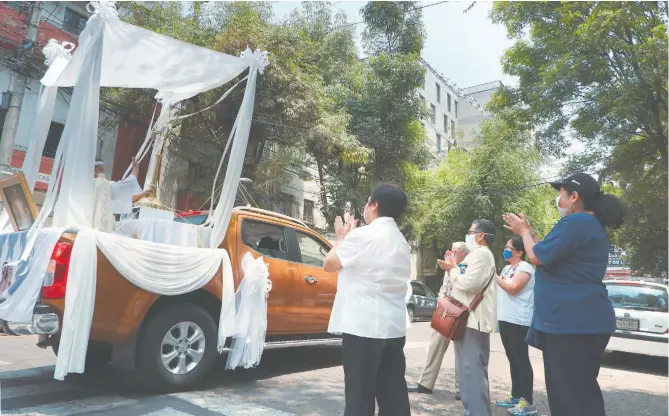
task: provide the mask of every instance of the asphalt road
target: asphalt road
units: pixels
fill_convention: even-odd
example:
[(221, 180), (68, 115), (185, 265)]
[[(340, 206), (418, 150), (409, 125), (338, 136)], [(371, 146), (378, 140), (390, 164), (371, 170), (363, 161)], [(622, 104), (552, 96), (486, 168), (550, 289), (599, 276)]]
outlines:
[[(0, 405), (3, 415), (107, 415), (140, 416), (281, 415), (341, 415), (343, 411), (343, 372), (340, 364), (341, 356), (339, 348), (324, 347), (266, 351), (259, 369), (224, 371), (225, 360), (221, 358), (216, 368), (203, 384), (189, 392), (167, 395), (147, 395), (134, 390), (131, 383), (109, 367), (89, 374), (72, 376), (62, 383), (52, 379), (55, 360), (52, 351), (36, 348), (34, 337), (10, 337), (0, 335)], [(599, 379), (604, 392), (608, 416), (649, 415), (666, 415), (668, 406), (667, 359), (633, 354), (607, 354)], [(453, 399), (453, 351), (449, 348), (434, 395), (411, 395), (412, 415), (462, 414), (461, 404)], [(412, 382), (419, 377), (422, 370), (431, 332), (428, 323), (419, 323), (410, 328), (405, 352), (407, 357), (407, 381)], [(490, 364), (490, 383), (493, 399), (508, 393), (510, 380), (508, 365), (499, 337), (493, 336)], [(535, 372), (535, 398), (541, 415), (550, 415), (546, 399), (542, 359), (539, 351), (531, 350), (531, 357)], [(500, 410), (495, 415), (506, 414)]]

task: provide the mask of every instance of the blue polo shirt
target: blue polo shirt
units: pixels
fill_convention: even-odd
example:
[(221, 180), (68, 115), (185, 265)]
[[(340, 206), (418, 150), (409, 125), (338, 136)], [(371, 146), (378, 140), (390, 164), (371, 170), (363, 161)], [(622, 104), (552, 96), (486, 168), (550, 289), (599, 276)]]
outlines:
[(608, 263), (608, 256), (610, 244), (605, 229), (594, 215), (583, 213), (575, 213), (560, 220), (542, 242), (536, 244), (533, 249), (535, 255), (542, 264), (537, 266), (535, 278), (535, 312), (533, 326), (536, 330), (553, 334), (587, 334), (610, 333), (615, 331), (615, 314), (603, 281)]

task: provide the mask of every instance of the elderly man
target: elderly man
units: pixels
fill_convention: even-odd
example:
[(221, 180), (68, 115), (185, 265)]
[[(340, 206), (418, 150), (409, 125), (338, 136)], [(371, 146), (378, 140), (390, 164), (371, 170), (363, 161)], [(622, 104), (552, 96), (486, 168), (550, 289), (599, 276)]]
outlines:
[[(408, 392), (431, 394), (434, 388), (444, 356), (448, 348), (450, 341), (437, 332), (433, 331), (427, 357), (425, 368), (419, 382), (414, 386), (408, 386)], [(452, 244), (452, 251), (445, 254), (445, 259), (454, 256), (457, 264), (461, 263), (469, 253), (469, 250), (464, 242), (457, 242)], [(443, 283), (439, 292), (439, 298), (451, 295), (452, 284), (448, 271), (444, 275)], [(455, 375), (455, 395), (456, 401), (460, 399), (458, 378), (457, 365), (456, 360)], [(440, 268), (444, 269), (443, 262), (438, 262)]]
[(94, 212), (93, 227), (101, 231), (113, 232), (114, 218), (114, 214), (128, 214), (132, 213), (133, 203), (152, 192), (149, 190), (143, 192), (138, 183), (137, 178), (139, 171), (139, 164), (133, 156), (132, 163), (132, 170), (129, 176), (125, 180), (117, 182), (110, 181), (105, 178), (104, 165), (102, 161), (96, 161), (94, 174), (95, 178), (96, 203)]

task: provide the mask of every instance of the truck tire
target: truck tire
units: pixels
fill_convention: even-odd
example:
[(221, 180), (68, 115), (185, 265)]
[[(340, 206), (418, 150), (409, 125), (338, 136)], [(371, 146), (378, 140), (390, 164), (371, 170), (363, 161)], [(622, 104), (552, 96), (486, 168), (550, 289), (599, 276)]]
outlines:
[[(111, 360), (113, 348), (112, 345), (107, 343), (94, 341), (89, 341), (85, 362), (85, 371), (94, 370), (108, 365)], [(52, 348), (56, 356), (58, 355), (59, 344), (55, 343)]]
[(136, 369), (137, 380), (144, 389), (163, 392), (182, 390), (191, 387), (205, 376), (211, 368), (217, 356), (217, 327), (215, 321), (207, 310), (193, 303), (181, 303), (166, 308), (151, 316), (141, 329), (137, 352)]
[(410, 306), (407, 307), (407, 309), (409, 320), (412, 323), (416, 322), (415, 313), (415, 311), (414, 307), (410, 305)]

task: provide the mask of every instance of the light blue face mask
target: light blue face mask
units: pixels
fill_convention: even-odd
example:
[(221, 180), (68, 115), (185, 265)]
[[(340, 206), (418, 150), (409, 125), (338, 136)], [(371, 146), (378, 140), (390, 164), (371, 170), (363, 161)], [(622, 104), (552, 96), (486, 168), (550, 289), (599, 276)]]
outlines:
[(503, 256), (504, 260), (508, 261), (509, 260), (513, 257), (513, 253), (511, 249), (505, 249), (503, 252)]

